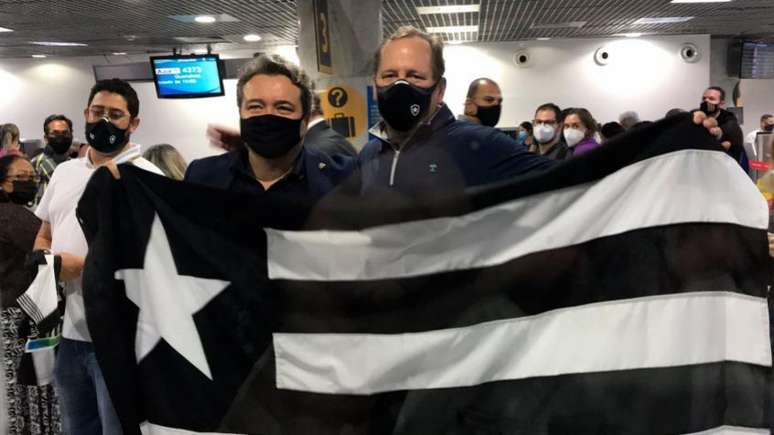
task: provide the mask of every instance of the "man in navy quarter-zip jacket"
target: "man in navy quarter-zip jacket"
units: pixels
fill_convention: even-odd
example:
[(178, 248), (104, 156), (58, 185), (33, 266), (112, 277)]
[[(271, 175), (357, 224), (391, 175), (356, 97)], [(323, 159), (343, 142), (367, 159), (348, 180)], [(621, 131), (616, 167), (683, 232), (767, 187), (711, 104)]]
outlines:
[(529, 153), (527, 149), (496, 129), (472, 123), (457, 121), (447, 106), (442, 102), (445, 89), (444, 66), (440, 41), (412, 27), (402, 27), (382, 44), (375, 57), (374, 66), (374, 81), (379, 109), (383, 120), (369, 131), (375, 138), (367, 144), (359, 155), (362, 177), (361, 191), (366, 195), (370, 191), (387, 189), (411, 196), (415, 194), (436, 194), (508, 179), (534, 171), (544, 170), (555, 165), (554, 161)]

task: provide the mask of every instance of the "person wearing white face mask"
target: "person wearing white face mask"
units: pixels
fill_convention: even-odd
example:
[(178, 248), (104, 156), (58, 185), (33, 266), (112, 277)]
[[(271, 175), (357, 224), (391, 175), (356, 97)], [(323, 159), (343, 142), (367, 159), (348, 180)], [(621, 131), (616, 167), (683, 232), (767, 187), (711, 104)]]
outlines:
[(570, 148), (570, 154), (574, 156), (585, 153), (599, 146), (600, 145), (595, 137), (598, 130), (598, 124), (588, 110), (581, 108), (572, 108), (567, 111), (564, 120), (564, 137), (568, 147)]
[(547, 103), (538, 107), (535, 113), (535, 117), (533, 123), (533, 134), (534, 140), (529, 150), (534, 153), (556, 160), (564, 160), (568, 154), (568, 148), (562, 139), (562, 126), (561, 109), (556, 105), (552, 103)]

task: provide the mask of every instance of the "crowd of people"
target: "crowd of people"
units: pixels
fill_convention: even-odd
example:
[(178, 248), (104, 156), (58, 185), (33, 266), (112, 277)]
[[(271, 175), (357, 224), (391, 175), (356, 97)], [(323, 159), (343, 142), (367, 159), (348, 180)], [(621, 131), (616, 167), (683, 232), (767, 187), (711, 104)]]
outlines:
[[(410, 198), (420, 198), (504, 180), (553, 167), (559, 162), (591, 151), (615, 136), (646, 124), (633, 112), (623, 113), (618, 121), (601, 125), (586, 108), (561, 108), (551, 102), (538, 106), (531, 121), (521, 123), (514, 138), (492, 127), (499, 123), (503, 98), (498, 83), (484, 77), (471, 82), (464, 104), (464, 114), (457, 119), (443, 100), (446, 87), (442, 42), (412, 27), (403, 27), (383, 42), (375, 54), (373, 75), (381, 121), (369, 131), (372, 138), (360, 152), (326, 124), (310, 79), (299, 67), (275, 55), (257, 57), (244, 67), (237, 83), (240, 130), (212, 126), (207, 132), (213, 143), (229, 152), (187, 163), (172, 145), (159, 144), (144, 151), (130, 139), (140, 126), (140, 101), (129, 83), (118, 79), (96, 82), (85, 101), (86, 145), (73, 144), (72, 121), (63, 115), (50, 115), (43, 123), (45, 148), (35, 156), (26, 156), (19, 143), (19, 129), (9, 123), (0, 128), (0, 319), (6, 419), (9, 434), (119, 434), (121, 430), (90, 341), (81, 286), (81, 276), (88, 247), (74, 210), (94, 170), (105, 165), (117, 176), (116, 164), (129, 164), (171, 178), (237, 192), (278, 195), (297, 195), (318, 200), (335, 189), (352, 189), (360, 195), (376, 195), (385, 191), (398, 192)], [(58, 279), (65, 302), (61, 329), (51, 383), (27, 385), (20, 382), (17, 371), (27, 341), (37, 335), (36, 325), (22, 313), (16, 301), (34, 278), (36, 264), (28, 262), (31, 254), (55, 256), (58, 267)], [(745, 167), (747, 161), (741, 131), (733, 115), (723, 109), (724, 91), (713, 86), (706, 90), (692, 119), (720, 141), (729, 155)], [(761, 131), (771, 131), (774, 119), (769, 115), (761, 125)]]

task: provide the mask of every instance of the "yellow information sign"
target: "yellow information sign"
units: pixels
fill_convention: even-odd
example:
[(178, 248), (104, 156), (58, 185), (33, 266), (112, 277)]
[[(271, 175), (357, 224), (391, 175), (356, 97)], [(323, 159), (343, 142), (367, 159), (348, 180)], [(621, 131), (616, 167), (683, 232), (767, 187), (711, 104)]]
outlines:
[(321, 103), (323, 114), (331, 127), (333, 129), (347, 138), (354, 138), (364, 134), (367, 127), (367, 118), (366, 103), (364, 97), (355, 88), (345, 85), (335, 85), (326, 89), (321, 96)]

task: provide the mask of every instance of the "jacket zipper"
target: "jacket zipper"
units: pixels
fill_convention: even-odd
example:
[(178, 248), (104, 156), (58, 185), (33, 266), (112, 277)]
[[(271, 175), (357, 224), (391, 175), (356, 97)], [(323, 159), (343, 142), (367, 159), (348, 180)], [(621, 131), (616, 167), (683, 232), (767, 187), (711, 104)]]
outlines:
[(393, 157), (390, 175), (389, 186), (392, 187), (394, 186), (395, 175), (396, 171), (397, 164), (399, 159), (400, 151), (399, 149), (396, 149)]

